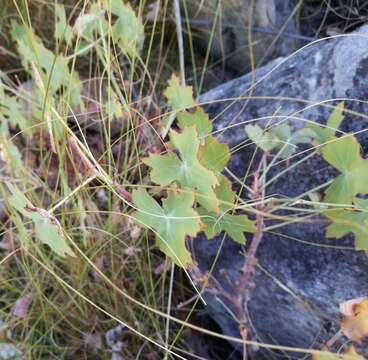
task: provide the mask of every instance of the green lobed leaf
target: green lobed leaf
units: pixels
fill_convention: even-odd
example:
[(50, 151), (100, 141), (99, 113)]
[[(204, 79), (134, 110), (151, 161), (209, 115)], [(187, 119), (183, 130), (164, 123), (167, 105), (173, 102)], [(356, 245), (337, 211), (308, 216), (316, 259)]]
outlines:
[(266, 131), (261, 128), (257, 125), (247, 125), (245, 129), (250, 139), (265, 152), (270, 151), (275, 149), (280, 151), (279, 156), (284, 159), (289, 157), (294, 154), (297, 148), (297, 144), (307, 143), (310, 142), (314, 135), (314, 132), (310, 129), (304, 128), (292, 133), (289, 124), (283, 123), (272, 127)]
[(200, 230), (200, 220), (196, 212), (193, 207), (195, 197), (193, 193), (189, 192), (170, 192), (167, 198), (162, 201), (162, 207), (143, 189), (133, 190), (133, 203), (137, 206), (138, 210), (132, 215), (137, 221), (154, 230), (155, 230), (157, 243), (161, 250), (168, 256), (178, 265), (182, 267), (186, 267), (192, 263), (191, 255), (186, 247), (185, 242), (186, 236), (194, 237)]
[(219, 143), (215, 137), (209, 135), (212, 131), (212, 124), (208, 116), (201, 107), (197, 107), (194, 112), (181, 111), (177, 114), (178, 124), (181, 129), (186, 127), (195, 125), (198, 132), (201, 144), (199, 151), (199, 157), (201, 164), (213, 171), (220, 172), (224, 169), (231, 157), (229, 147), (224, 143)]
[(112, 28), (112, 34), (113, 40), (117, 43), (121, 50), (131, 56), (135, 56), (139, 54), (143, 47), (144, 39), (144, 27), (141, 19), (137, 17), (134, 11), (129, 4), (125, 4), (122, 0), (111, 0), (111, 12), (118, 17), (114, 24)]
[(323, 147), (322, 152), (323, 158), (330, 164), (341, 172), (341, 173), (326, 190), (324, 201), (330, 203), (351, 204), (353, 199), (356, 194), (368, 194), (368, 160), (362, 158), (360, 154), (360, 145), (353, 135), (340, 138), (333, 138)]
[(246, 125), (245, 130), (249, 138), (259, 147), (264, 151), (269, 151), (276, 148), (276, 147), (280, 145), (277, 136), (268, 131), (264, 131), (262, 128), (257, 125)]
[(231, 156), (229, 148), (227, 144), (218, 142), (216, 138), (212, 136), (206, 136), (204, 145), (200, 147), (199, 152), (199, 159), (201, 163), (207, 168), (213, 171), (220, 172), (224, 169), (230, 159)]
[(318, 144), (323, 144), (329, 139), (335, 136), (335, 134), (339, 127), (344, 117), (343, 113), (344, 109), (344, 103), (342, 100), (335, 108), (330, 115), (327, 121), (327, 126), (323, 127), (317, 124), (313, 123), (307, 125), (306, 128), (310, 129), (315, 133), (313, 137), (314, 137)]
[(5, 161), (8, 166), (17, 171), (23, 171), (24, 169), (24, 165), (23, 163), (21, 154), (17, 146), (14, 145), (10, 140), (4, 139), (0, 143), (3, 147), (5, 157)]
[(197, 107), (194, 112), (181, 111), (177, 114), (178, 124), (182, 130), (185, 126), (191, 126), (195, 125), (197, 129), (201, 142), (203, 142), (205, 137), (212, 132), (212, 124), (207, 113), (206, 114), (201, 107)]
[[(74, 30), (79, 36), (83, 38), (89, 42), (93, 41), (93, 37), (94, 33), (100, 34), (101, 30), (103, 32), (102, 36), (107, 33), (108, 28), (108, 24), (104, 17), (103, 13), (100, 7), (96, 2), (90, 8), (89, 12), (80, 14), (76, 20), (74, 26)], [(86, 44), (81, 44), (81, 48), (89, 46)], [(78, 50), (82, 53), (85, 52), (81, 49)]]
[(60, 54), (55, 54), (44, 46), (41, 40), (35, 35), (31, 29), (12, 21), (12, 30), (11, 32), (13, 40), (17, 43), (17, 48), (21, 58), (23, 66), (33, 77), (34, 75), (31, 64), (34, 64), (37, 68), (43, 83), (43, 87), (48, 90), (49, 94), (52, 95), (58, 91), (62, 85), (68, 86), (69, 81), (77, 76), (70, 72), (68, 65), (68, 59)]
[(219, 203), (213, 188), (219, 184), (217, 178), (213, 172), (202, 165), (198, 159), (199, 141), (196, 127), (192, 126), (185, 128), (181, 134), (172, 130), (170, 133), (170, 139), (174, 148), (179, 152), (180, 158), (174, 153), (170, 153), (165, 155), (152, 154), (147, 158), (142, 161), (153, 169), (150, 175), (152, 181), (162, 186), (166, 186), (176, 181), (183, 187), (193, 188), (197, 190), (196, 198), (199, 203), (207, 209), (215, 212), (219, 212)]
[(65, 9), (64, 5), (56, 3), (55, 6), (55, 11), (56, 19), (54, 36), (59, 41), (64, 39), (68, 45), (71, 41), (73, 37), (73, 32), (71, 26), (67, 24)]
[(66, 255), (75, 256), (75, 255), (71, 248), (67, 244), (57, 219), (50, 215), (45, 210), (34, 207), (17, 187), (10, 183), (6, 183), (11, 195), (9, 198), (9, 204), (26, 218), (31, 219), (35, 227), (36, 235), (40, 241), (46, 244), (61, 257), (65, 257)]
[(164, 93), (165, 96), (168, 100), (168, 102), (173, 111), (180, 111), (196, 106), (196, 104), (193, 98), (192, 87), (188, 86), (182, 86), (179, 81), (178, 77), (174, 74), (173, 74)]
[[(3, 85), (0, 81), (0, 117), (5, 117), (9, 123), (14, 126), (18, 126), (22, 131), (32, 132), (31, 125), (31, 120), (25, 117), (22, 112), (22, 108), (16, 97), (7, 95), (4, 91)], [(2, 124), (6, 124), (3, 121)]]
[(255, 221), (251, 220), (245, 215), (234, 215), (228, 212), (232, 209), (235, 198), (235, 195), (232, 191), (230, 181), (222, 175), (220, 179), (220, 185), (214, 190), (219, 199), (221, 204), (220, 206), (222, 214), (218, 215), (210, 212), (201, 207), (197, 209), (198, 213), (203, 217), (201, 219), (204, 225), (204, 231), (208, 239), (210, 239), (217, 235), (222, 231), (224, 231), (235, 241), (241, 244), (245, 244), (246, 240), (244, 233), (247, 232), (255, 232), (256, 228)]
[(345, 209), (333, 209), (325, 211), (324, 214), (332, 223), (327, 227), (326, 232), (326, 236), (332, 238), (340, 238), (350, 233), (353, 233), (355, 237), (355, 248), (358, 250), (364, 250), (368, 253), (368, 213), (366, 210), (362, 211), (357, 211)]

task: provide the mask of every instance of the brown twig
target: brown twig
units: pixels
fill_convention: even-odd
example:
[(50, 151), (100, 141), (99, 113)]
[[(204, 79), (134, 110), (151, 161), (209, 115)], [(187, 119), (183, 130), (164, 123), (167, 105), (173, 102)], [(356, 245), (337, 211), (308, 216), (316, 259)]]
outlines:
[[(250, 330), (248, 326), (247, 316), (245, 306), (249, 289), (254, 286), (253, 279), (258, 261), (256, 255), (259, 246), (263, 237), (264, 227), (264, 216), (267, 210), (262, 203), (256, 206), (256, 224), (257, 230), (254, 234), (249, 248), (244, 258), (244, 263), (240, 270), (240, 276), (233, 287), (231, 291), (226, 290), (214, 276), (208, 276), (202, 273), (197, 264), (192, 265), (188, 270), (194, 281), (202, 287), (202, 291), (213, 295), (225, 301), (229, 306), (232, 313), (236, 318), (239, 324), (239, 334), (245, 341), (250, 335)], [(255, 200), (261, 196), (263, 191), (262, 186), (259, 180), (262, 168), (267, 159), (267, 153), (264, 153), (257, 169), (253, 174), (254, 178), (253, 186), (252, 199)], [(247, 349), (244, 347), (244, 358), (247, 358)]]
[[(242, 275), (241, 276), (237, 285), (237, 289), (236, 289), (238, 296), (243, 299), (246, 295), (250, 287), (254, 285), (252, 281), (258, 261), (256, 257), (256, 253), (259, 246), (263, 237), (264, 225), (264, 217), (262, 213), (266, 213), (266, 210), (261, 202), (260, 204), (256, 205), (256, 210), (258, 210), (256, 217), (256, 224), (257, 230), (254, 234), (251, 244), (246, 254), (245, 259), (243, 266), (240, 271)], [(267, 153), (264, 153), (262, 158), (257, 169), (253, 174), (254, 178), (252, 199), (255, 200), (261, 195), (262, 191), (262, 184), (260, 184), (259, 179), (262, 167), (267, 158)]]

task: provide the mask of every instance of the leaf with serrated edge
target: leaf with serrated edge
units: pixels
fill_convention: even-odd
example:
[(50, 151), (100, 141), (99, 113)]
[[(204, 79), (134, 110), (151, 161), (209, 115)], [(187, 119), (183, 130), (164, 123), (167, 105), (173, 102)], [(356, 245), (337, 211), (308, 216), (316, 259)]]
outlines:
[(304, 128), (299, 130), (294, 133), (291, 132), (291, 128), (286, 122), (272, 127), (268, 130), (264, 130), (257, 125), (247, 125), (245, 129), (250, 139), (264, 151), (270, 151), (275, 149), (280, 150), (279, 156), (284, 159), (289, 157), (295, 153), (298, 144), (309, 143), (315, 134), (315, 132), (310, 129)]
[(178, 124), (181, 129), (187, 126), (191, 126), (196, 125), (197, 129), (201, 142), (205, 139), (204, 138), (212, 132), (212, 124), (207, 113), (206, 114), (201, 107), (197, 107), (195, 111), (193, 112), (181, 111), (177, 114)]
[(46, 244), (61, 257), (65, 257), (66, 255), (75, 256), (75, 255), (71, 249), (67, 244), (61, 230), (61, 228), (56, 218), (49, 216), (45, 210), (36, 208), (30, 203), (24, 195), (17, 187), (10, 183), (6, 183), (9, 190), (12, 194), (9, 199), (9, 204), (13, 207), (25, 217), (31, 219), (35, 226), (36, 234), (40, 241)]
[(368, 160), (362, 158), (360, 154), (360, 146), (354, 136), (345, 136), (341, 138), (334, 138), (323, 147), (322, 152), (323, 158), (330, 164), (341, 172), (342, 174), (336, 178), (326, 191), (324, 201), (328, 203), (351, 204), (355, 195), (360, 193), (364, 194), (368, 193)]
[(345, 335), (351, 340), (355, 342), (362, 342), (368, 335), (368, 298), (363, 298), (360, 302), (356, 303), (351, 306), (351, 314), (343, 316), (341, 320), (341, 329)]
[(110, 0), (107, 6), (108, 9), (111, 4), (111, 12), (118, 17), (117, 19), (112, 27), (112, 35), (113, 39), (124, 52), (131, 56), (135, 56), (142, 50), (144, 42), (144, 27), (141, 19), (136, 14), (129, 4), (125, 4), (123, 0)]
[(55, 30), (54, 35), (57, 40), (65, 39), (65, 40), (68, 45), (71, 41), (73, 37), (73, 32), (71, 26), (67, 24), (65, 9), (64, 5), (62, 4), (55, 4), (55, 16), (56, 14)]
[(331, 113), (327, 121), (327, 127), (323, 127), (315, 123), (311, 123), (306, 126), (306, 128), (312, 129), (315, 134), (315, 138), (319, 144), (323, 144), (330, 138), (334, 137), (334, 136), (342, 121), (344, 117), (343, 113), (344, 109), (344, 103), (342, 100), (335, 108)]
[(170, 192), (167, 198), (162, 201), (162, 207), (143, 189), (133, 190), (133, 201), (138, 209), (132, 216), (139, 222), (152, 229), (156, 232), (156, 237), (158, 245), (162, 251), (174, 261), (178, 266), (186, 267), (192, 263), (191, 255), (185, 245), (185, 240), (186, 236), (194, 237), (200, 230), (200, 220), (198, 214), (193, 210), (194, 198), (194, 194), (190, 192)]
[(246, 240), (243, 232), (255, 232), (256, 228), (255, 221), (251, 220), (245, 215), (234, 215), (227, 213), (232, 207), (232, 203), (234, 202), (235, 196), (231, 189), (231, 184), (227, 178), (221, 175), (220, 181), (220, 185), (214, 190), (220, 202), (220, 208), (223, 213), (219, 216), (213, 213), (207, 211), (200, 206), (197, 210), (202, 217), (202, 221), (205, 226), (203, 230), (209, 240), (210, 239), (217, 235), (222, 231), (224, 231), (235, 241), (241, 244), (245, 244)]
[(168, 100), (168, 102), (173, 111), (179, 111), (187, 109), (185, 108), (190, 108), (196, 105), (196, 104), (193, 98), (192, 89), (190, 86), (181, 86), (181, 85), (177, 76), (173, 74), (171, 78), (168, 83), (170, 85), (166, 89), (164, 93), (165, 96)]
[(178, 150), (180, 157), (173, 153), (165, 155), (152, 154), (147, 158), (142, 161), (153, 169), (150, 175), (152, 181), (162, 186), (166, 186), (175, 181), (177, 181), (182, 187), (195, 188), (197, 191), (196, 196), (199, 203), (207, 209), (215, 212), (219, 212), (219, 204), (213, 188), (219, 183), (214, 173), (202, 165), (198, 159), (199, 142), (196, 128), (193, 126), (191, 127), (186, 127), (181, 134), (171, 130), (170, 137), (173, 147)]
[(212, 136), (207, 136), (204, 145), (200, 147), (199, 152), (199, 159), (202, 165), (209, 169), (217, 172), (221, 172), (225, 167), (230, 159), (231, 155), (228, 145), (224, 143), (220, 143)]
[(324, 212), (324, 215), (333, 222), (327, 227), (326, 232), (326, 236), (330, 238), (341, 238), (349, 233), (353, 233), (355, 237), (355, 248), (358, 250), (363, 250), (368, 251), (368, 213), (365, 211), (354, 211), (346, 209), (332, 209)]
[(276, 148), (279, 144), (279, 140), (276, 135), (273, 134), (267, 131), (262, 130), (262, 128), (257, 125), (246, 125), (245, 130), (249, 138), (258, 146), (264, 151), (269, 151)]

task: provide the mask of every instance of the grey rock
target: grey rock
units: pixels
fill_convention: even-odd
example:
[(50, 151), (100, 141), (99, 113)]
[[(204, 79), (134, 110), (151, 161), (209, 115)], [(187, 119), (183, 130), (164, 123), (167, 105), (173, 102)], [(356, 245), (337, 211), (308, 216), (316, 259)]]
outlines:
[[(338, 240), (325, 238), (326, 221), (316, 215), (312, 222), (290, 224), (265, 233), (257, 253), (259, 264), (255, 278), (255, 287), (250, 292), (247, 307), (253, 339), (261, 342), (303, 348), (317, 348), (335, 334), (339, 328), (339, 304), (347, 300), (368, 295), (368, 258), (364, 252), (352, 250), (354, 243), (352, 235)], [(318, 42), (287, 58), (280, 58), (259, 69), (253, 74), (249, 74), (224, 84), (202, 95), (199, 99), (205, 106), (211, 117), (219, 138), (234, 146), (246, 140), (244, 124), (252, 121), (263, 127), (275, 122), (286, 121), (295, 129), (300, 129), (308, 120), (324, 124), (337, 100), (345, 99), (346, 114), (340, 130), (360, 132), (357, 136), (366, 155), (368, 150), (367, 120), (368, 70), (368, 25), (351, 35), (332, 40)], [(293, 167), (291, 165), (301, 159), (302, 155), (272, 167), (268, 176), (272, 177), (289, 168), (266, 188), (267, 195), (277, 197), (298, 197), (331, 179), (336, 173), (318, 154)], [(203, 272), (210, 269), (218, 251), (220, 255), (212, 275), (229, 291), (233, 291), (233, 285), (240, 275), (239, 270), (244, 260), (244, 249), (227, 238), (221, 248), (222, 236), (209, 241), (200, 236), (190, 243), (195, 258)], [(239, 337), (239, 325), (227, 310), (225, 301), (207, 294), (208, 311), (219, 324), (225, 334)], [(254, 147), (245, 145), (233, 154), (229, 167), (238, 177), (243, 178), (252, 159)], [(253, 353), (255, 359), (288, 358), (303, 358), (305, 354), (278, 352), (262, 349)], [(304, 156), (308, 155), (308, 147), (298, 149), (305, 152)]]

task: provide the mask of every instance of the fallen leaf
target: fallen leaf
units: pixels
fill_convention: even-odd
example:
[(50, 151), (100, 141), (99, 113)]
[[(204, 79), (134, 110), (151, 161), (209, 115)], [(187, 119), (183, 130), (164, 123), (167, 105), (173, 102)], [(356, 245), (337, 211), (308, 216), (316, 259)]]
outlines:
[(32, 293), (28, 293), (28, 294), (18, 299), (15, 303), (13, 307), (12, 312), (13, 316), (17, 317), (18, 318), (26, 318), (29, 308), (30, 304), (32, 303), (33, 295)]
[(364, 338), (368, 336), (368, 299), (366, 296), (365, 298), (353, 299), (341, 304), (340, 307), (344, 312), (344, 315), (341, 320), (341, 329), (346, 337), (353, 341), (357, 342), (361, 342)]
[(312, 354), (312, 360), (364, 360), (364, 357), (363, 357), (357, 353), (353, 345), (343, 354), (339, 354), (328, 352), (320, 352)]
[(367, 297), (361, 297), (353, 299), (344, 302), (339, 305), (339, 309), (342, 315), (347, 316), (353, 316), (354, 314), (354, 306), (361, 303)]

